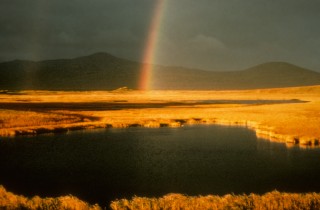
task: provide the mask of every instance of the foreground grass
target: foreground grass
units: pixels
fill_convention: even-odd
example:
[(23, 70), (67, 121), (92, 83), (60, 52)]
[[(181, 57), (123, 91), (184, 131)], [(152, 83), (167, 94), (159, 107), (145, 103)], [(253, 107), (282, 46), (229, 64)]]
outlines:
[[(66, 132), (71, 130), (96, 128), (142, 126), (143, 127), (180, 126), (186, 123), (196, 123), (238, 125), (246, 126), (255, 130), (258, 136), (262, 136), (268, 139), (293, 144), (308, 145), (319, 145), (320, 137), (320, 86), (287, 88), (239, 91), (122, 91), (58, 92), (42, 91), (24, 91), (12, 94), (8, 93), (0, 95), (0, 136), (8, 136), (57, 132)], [(240, 102), (247, 100), (293, 100), (302, 101), (306, 103), (276, 103), (248, 104)], [(223, 100), (229, 103), (219, 103)], [(214, 101), (204, 103), (202, 101)]]
[(111, 208), (115, 210), (135, 209), (154, 210), (166, 209), (175, 210), (183, 209), (186, 210), (207, 209), (216, 210), (236, 210), (240, 209), (265, 210), (299, 210), (303, 209), (307, 210), (320, 209), (320, 194), (314, 193), (303, 194), (283, 193), (272, 191), (274, 192), (267, 193), (261, 196), (253, 194), (247, 195), (233, 195), (229, 194), (221, 197), (212, 195), (206, 196), (186, 196), (179, 194), (170, 194), (160, 198), (145, 198), (135, 197), (131, 200), (126, 200), (126, 199), (115, 201), (111, 203)]
[[(114, 210), (140, 210), (138, 209), (145, 210), (194, 210), (199, 209), (224, 210), (231, 209), (236, 210), (240, 209), (265, 210), (298, 210), (303, 209), (307, 210), (320, 209), (320, 193), (309, 193), (305, 194), (287, 193), (282, 193), (275, 191), (260, 196), (255, 194), (245, 195), (236, 195), (230, 194), (223, 196), (216, 196), (212, 195), (204, 196), (187, 196), (179, 194), (169, 194), (159, 198), (155, 198), (135, 197), (130, 200), (123, 199), (114, 201), (110, 204), (110, 208)], [(44, 209), (83, 210), (98, 210), (103, 209), (97, 205), (91, 205), (73, 196), (65, 196), (54, 198), (41, 198), (37, 196), (32, 198), (28, 198), (11, 193), (6, 191), (4, 187), (0, 186), (0, 209), (19, 209), (40, 210)]]
[(38, 195), (32, 198), (28, 198), (20, 195), (16, 195), (10, 192), (7, 192), (3, 186), (0, 186), (0, 209), (15, 210), (13, 209), (43, 210), (41, 209), (50, 210), (88, 210), (100, 210), (101, 208), (97, 205), (90, 205), (86, 202), (82, 201), (75, 197), (70, 195), (68, 196), (63, 196), (55, 198), (40, 198)]

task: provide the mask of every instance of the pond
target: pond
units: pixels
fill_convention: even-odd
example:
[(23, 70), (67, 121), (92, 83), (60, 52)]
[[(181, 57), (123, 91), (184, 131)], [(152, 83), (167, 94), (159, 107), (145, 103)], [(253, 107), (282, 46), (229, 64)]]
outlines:
[(159, 128), (155, 129), (147, 128), (107, 129), (88, 131), (77, 131), (66, 134), (8, 138), (0, 139), (0, 183), (9, 191), (27, 196), (57, 196), (71, 194), (91, 203), (98, 203), (102, 206), (108, 206), (110, 201), (119, 198), (130, 198), (134, 195), (141, 196), (161, 196), (168, 193), (180, 193), (190, 195), (199, 195), (214, 194), (223, 195), (229, 193), (263, 193), (274, 190), (290, 192), (320, 192), (320, 184), (318, 180), (320, 173), (320, 149), (302, 149), (298, 147), (288, 148), (284, 144), (276, 143), (257, 138), (254, 131), (241, 127), (195, 125), (178, 128)]

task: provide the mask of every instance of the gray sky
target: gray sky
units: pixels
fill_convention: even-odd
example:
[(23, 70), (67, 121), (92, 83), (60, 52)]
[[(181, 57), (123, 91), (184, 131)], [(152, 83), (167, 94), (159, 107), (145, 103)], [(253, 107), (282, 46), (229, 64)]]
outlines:
[[(269, 61), (284, 61), (315, 70), (320, 71), (320, 0), (186, 0), (166, 0), (166, 6), (159, 34), (159, 39), (156, 62), (160, 64), (200, 68), (210, 70), (228, 70), (241, 69)], [(120, 57), (141, 61), (152, 12), (153, 4), (158, 0), (20, 0), (0, 0), (0, 61), (19, 59), (40, 60), (44, 59), (71, 58), (91, 54), (97, 52), (107, 52)]]

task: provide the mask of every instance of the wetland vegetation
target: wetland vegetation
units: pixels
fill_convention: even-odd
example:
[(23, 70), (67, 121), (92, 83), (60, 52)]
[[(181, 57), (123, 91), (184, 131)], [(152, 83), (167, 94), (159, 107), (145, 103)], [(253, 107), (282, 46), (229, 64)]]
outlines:
[(0, 95), (0, 136), (9, 136), (58, 132), (66, 132), (70, 130), (114, 127), (128, 127), (132, 126), (153, 127), (169, 126), (174, 127), (180, 126), (185, 123), (226, 124), (233, 124), (246, 126), (256, 130), (257, 134), (273, 140), (304, 145), (318, 145), (320, 137), (320, 96), (320, 86), (311, 86), (307, 87), (287, 88), (238, 91), (117, 91), (56, 92), (52, 91), (22, 91), (13, 93), (5, 92)]

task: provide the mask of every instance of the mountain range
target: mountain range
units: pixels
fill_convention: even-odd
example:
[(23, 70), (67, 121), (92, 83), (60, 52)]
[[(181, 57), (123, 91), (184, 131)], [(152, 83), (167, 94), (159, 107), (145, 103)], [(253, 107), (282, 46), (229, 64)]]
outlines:
[[(17, 60), (0, 63), (0, 89), (5, 90), (101, 90), (111, 90), (126, 86), (131, 89), (138, 89), (139, 85), (140, 69), (145, 64), (116, 57), (107, 53), (96, 53), (91, 55), (72, 59), (64, 59), (40, 61), (36, 62), (35, 61)], [(206, 90), (210, 89), (217, 90), (271, 88), (316, 85), (320, 85), (320, 73), (290, 64), (283, 62), (269, 62), (252, 67), (247, 69), (235, 71), (208, 71), (179, 67), (153, 65), (153, 81), (152, 85), (153, 89), (182, 89), (197, 90), (201, 89)]]

